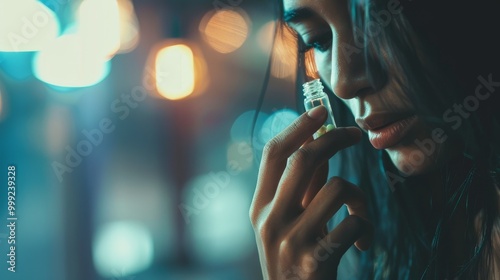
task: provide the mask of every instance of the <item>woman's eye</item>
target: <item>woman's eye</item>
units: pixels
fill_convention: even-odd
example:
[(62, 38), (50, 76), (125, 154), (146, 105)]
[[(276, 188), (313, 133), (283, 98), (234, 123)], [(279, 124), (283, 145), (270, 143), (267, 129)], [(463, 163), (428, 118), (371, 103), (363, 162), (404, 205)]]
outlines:
[(331, 35), (322, 35), (311, 39), (309, 43), (305, 43), (305, 50), (303, 51), (307, 51), (313, 48), (314, 49), (320, 52), (324, 52), (328, 51), (331, 45), (332, 41)]

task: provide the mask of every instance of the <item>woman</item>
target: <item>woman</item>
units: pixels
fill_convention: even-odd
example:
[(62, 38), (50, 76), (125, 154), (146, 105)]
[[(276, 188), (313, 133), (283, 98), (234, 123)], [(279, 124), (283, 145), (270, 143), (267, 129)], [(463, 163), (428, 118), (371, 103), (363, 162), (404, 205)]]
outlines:
[[(250, 216), (255, 232), (264, 279), (336, 279), (337, 275), (349, 279), (500, 279), (500, 243), (499, 192), (500, 144), (498, 116), (500, 85), (497, 33), (498, 25), (495, 14), (499, 11), (494, 1), (469, 2), (412, 0), (279, 0), (277, 4), (280, 23), (277, 27), (277, 37), (288, 29), (295, 32), (299, 48), (298, 84), (317, 75), (333, 93), (332, 101), (338, 128), (313, 141), (312, 135), (326, 119), (325, 107), (317, 107), (305, 113), (265, 146)], [(339, 174), (326, 181), (329, 158), (336, 154), (341, 170)], [(342, 265), (341, 259), (357, 260), (354, 266)], [(348, 214), (337, 213), (343, 205), (347, 206)], [(344, 178), (355, 178), (356, 186)], [(349, 249), (353, 243), (358, 250)]]

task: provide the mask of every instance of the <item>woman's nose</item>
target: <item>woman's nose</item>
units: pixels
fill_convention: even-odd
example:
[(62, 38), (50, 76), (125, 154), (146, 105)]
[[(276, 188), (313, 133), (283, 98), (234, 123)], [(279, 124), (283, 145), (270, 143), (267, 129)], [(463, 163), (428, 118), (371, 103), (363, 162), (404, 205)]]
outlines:
[(351, 30), (345, 30), (345, 31), (337, 35), (336, 44), (332, 44), (332, 48), (336, 48), (332, 50), (331, 63), (331, 85), (332, 89), (337, 96), (343, 99), (351, 99), (374, 91), (367, 76), (364, 57), (364, 49), (357, 47), (354, 41)]

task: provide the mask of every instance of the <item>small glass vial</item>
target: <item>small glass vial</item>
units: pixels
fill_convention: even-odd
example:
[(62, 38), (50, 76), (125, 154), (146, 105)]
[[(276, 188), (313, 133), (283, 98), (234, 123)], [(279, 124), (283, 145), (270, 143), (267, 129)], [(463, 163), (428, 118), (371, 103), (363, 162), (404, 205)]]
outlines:
[(325, 122), (321, 128), (314, 134), (314, 139), (316, 139), (324, 134), (329, 131), (336, 127), (335, 120), (334, 121), (332, 110), (329, 99), (327, 95), (323, 90), (324, 88), (319, 78), (314, 80), (310, 81), (303, 84), (304, 104), (306, 111), (307, 111), (317, 106), (324, 105), (328, 112), (328, 116)]

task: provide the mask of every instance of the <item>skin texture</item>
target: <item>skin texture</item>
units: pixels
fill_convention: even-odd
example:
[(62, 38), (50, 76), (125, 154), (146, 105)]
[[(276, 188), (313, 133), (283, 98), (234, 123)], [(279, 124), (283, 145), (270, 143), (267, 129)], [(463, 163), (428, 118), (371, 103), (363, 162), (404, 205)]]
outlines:
[[(250, 212), (250, 218), (255, 231), (264, 279), (335, 279), (340, 258), (353, 243), (361, 251), (369, 248), (373, 235), (373, 227), (367, 219), (366, 200), (361, 190), (343, 179), (335, 177), (327, 181), (327, 160), (338, 151), (359, 142), (362, 131), (354, 127), (335, 129), (313, 141), (311, 136), (322, 124), (326, 118), (325, 108), (317, 107), (314, 118), (305, 113), (266, 145), (260, 167), (258, 182)], [(307, 15), (288, 22), (305, 44), (315, 46), (314, 57), (319, 74), (328, 87), (347, 104), (359, 124), (363, 119), (372, 115), (399, 113), (414, 114), (414, 109), (397, 87), (390, 72), (388, 82), (381, 88), (374, 91), (367, 79), (362, 53), (351, 55), (348, 60), (339, 49), (342, 43), (355, 45), (346, 0), (283, 0), (285, 13), (295, 9), (308, 8)], [(420, 175), (432, 172), (443, 153), (437, 152), (425, 156), (424, 160), (415, 165), (411, 155), (420, 148), (414, 143), (414, 139), (430, 139), (430, 131), (419, 118), (403, 138), (396, 144), (385, 148), (396, 168), (409, 175)], [(327, 221), (345, 204), (348, 208), (350, 215), (336, 228), (329, 233), (325, 229)], [(436, 151), (442, 151), (442, 145), (436, 143)], [(413, 169), (407, 170), (409, 164)]]
[[(350, 109), (356, 121), (365, 132), (369, 131), (363, 124), (363, 120), (373, 116), (388, 114), (414, 114), (415, 110), (409, 100), (397, 85), (395, 77), (398, 70), (389, 68), (389, 77), (387, 83), (381, 88), (376, 90), (370, 85), (365, 70), (363, 52), (353, 53), (347, 56), (343, 49), (346, 45), (357, 46), (354, 38), (346, 0), (284, 0), (284, 6), (285, 12), (297, 9), (306, 8), (311, 12), (297, 20), (289, 21), (288, 25), (292, 28), (306, 45), (320, 45), (321, 49), (314, 48), (314, 56), (316, 67), (321, 78), (326, 84)], [(446, 153), (442, 144), (434, 142), (436, 146), (435, 152), (428, 154), (421, 154), (421, 148), (415, 144), (415, 140), (432, 139), (431, 130), (418, 118), (417, 121), (400, 141), (394, 145), (384, 148), (397, 168), (403, 173), (410, 175), (416, 175), (423, 174), (433, 169)]]
[[(301, 115), (293, 124), (274, 138), (265, 146), (257, 187), (251, 207), (250, 216), (256, 235), (262, 270), (265, 279), (330, 279), (335, 276), (340, 258), (353, 243), (360, 249), (367, 249), (370, 245), (373, 235), (373, 227), (367, 220), (366, 199), (362, 191), (350, 183), (338, 177), (331, 178), (325, 185), (328, 159), (338, 151), (354, 144), (360, 140), (361, 134), (360, 130), (354, 127), (334, 129), (316, 140), (312, 141), (312, 135), (326, 120), (326, 109), (322, 106)], [(347, 205), (350, 215), (335, 229), (328, 234), (325, 229), (326, 222), (343, 204)], [(283, 174), (281, 178), (275, 174)]]

